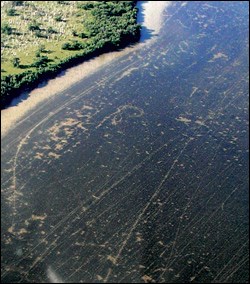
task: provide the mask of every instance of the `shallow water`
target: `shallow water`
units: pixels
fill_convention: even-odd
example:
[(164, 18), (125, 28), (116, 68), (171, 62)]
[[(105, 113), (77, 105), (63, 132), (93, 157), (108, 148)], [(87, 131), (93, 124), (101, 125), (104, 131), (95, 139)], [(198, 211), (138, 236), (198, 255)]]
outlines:
[(26, 113), (2, 137), (2, 159), (1, 163), (2, 179), (2, 283), (73, 282), (151, 282), (174, 283), (192, 282), (223, 283), (246, 283), (248, 279), (248, 160), (248, 2), (189, 2), (174, 2), (163, 11), (163, 25), (157, 36), (152, 35), (153, 40), (129, 51), (57, 95), (43, 101)]

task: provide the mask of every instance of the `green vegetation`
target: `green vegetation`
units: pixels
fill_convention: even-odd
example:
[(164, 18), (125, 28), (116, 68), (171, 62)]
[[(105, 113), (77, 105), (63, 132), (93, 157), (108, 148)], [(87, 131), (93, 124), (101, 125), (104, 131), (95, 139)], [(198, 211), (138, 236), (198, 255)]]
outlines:
[(16, 14), (16, 10), (13, 8), (11, 8), (6, 11), (7, 16), (15, 16)]
[(118, 49), (134, 42), (138, 41), (140, 34), (140, 28), (136, 22), (137, 8), (135, 7), (136, 1), (2, 1), (1, 18), (2, 16), (1, 31), (1, 108), (23, 90), (29, 88), (36, 86), (40, 81), (54, 76), (63, 69), (105, 52)]
[(3, 33), (4, 34), (8, 35), (12, 34), (12, 30), (11, 26), (7, 23), (3, 23), (1, 26), (1, 37)]
[(16, 57), (15, 58), (14, 57), (12, 61), (13, 67), (19, 68), (20, 66), (20, 59)]

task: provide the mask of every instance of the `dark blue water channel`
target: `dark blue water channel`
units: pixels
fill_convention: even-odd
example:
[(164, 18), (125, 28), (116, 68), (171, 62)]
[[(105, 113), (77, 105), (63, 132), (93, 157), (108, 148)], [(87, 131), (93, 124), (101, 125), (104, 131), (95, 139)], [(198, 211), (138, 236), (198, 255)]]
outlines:
[(1, 211), (2, 221), (1, 239), (2, 283), (90, 282), (139, 283), (247, 283), (249, 259), (248, 222), (248, 163), (249, 159), (248, 144), (248, 75), (248, 1), (192, 1), (186, 2), (173, 2), (164, 13), (164, 24), (156, 40), (112, 62), (59, 95), (47, 100), (32, 111), (6, 135), (2, 139), (1, 181), (2, 185)]

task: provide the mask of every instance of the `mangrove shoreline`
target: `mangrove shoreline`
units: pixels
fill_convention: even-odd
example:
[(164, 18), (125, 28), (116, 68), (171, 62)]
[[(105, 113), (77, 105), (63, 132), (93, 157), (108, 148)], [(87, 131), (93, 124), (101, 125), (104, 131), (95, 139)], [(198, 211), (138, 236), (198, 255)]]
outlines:
[[(30, 70), (17, 74), (10, 74), (6, 76), (1, 76), (1, 109), (6, 108), (11, 102), (15, 98), (19, 97), (22, 92), (30, 91), (39, 85), (43, 81), (54, 78), (64, 70), (77, 65), (102, 54), (109, 52), (116, 51), (139, 41), (141, 26), (137, 24), (137, 17), (138, 9), (136, 6), (136, 1), (109, 1), (109, 3), (102, 1), (90, 8), (92, 14), (95, 18), (95, 25), (89, 27), (88, 32), (92, 36), (90, 41), (83, 44), (79, 42), (78, 46), (72, 46), (72, 42), (65, 48), (77, 48), (78, 52), (66, 58), (62, 58), (58, 63), (45, 62), (37, 67), (35, 70)], [(121, 16), (123, 21), (121, 29)], [(123, 22), (125, 17), (126, 22)]]

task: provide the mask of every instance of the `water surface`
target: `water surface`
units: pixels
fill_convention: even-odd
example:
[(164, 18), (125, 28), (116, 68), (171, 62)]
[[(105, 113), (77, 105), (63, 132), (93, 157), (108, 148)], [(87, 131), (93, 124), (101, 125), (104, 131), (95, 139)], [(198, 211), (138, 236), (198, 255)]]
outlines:
[(248, 2), (212, 2), (172, 2), (163, 12), (163, 25), (157, 36), (151, 34), (154, 40), (121, 56), (59, 94), (41, 103), (23, 116), (2, 138), (2, 159), (1, 163), (2, 179), (2, 250), (2, 283), (72, 282), (147, 283), (184, 283), (188, 282), (217, 283), (248, 283), (248, 208), (248, 32)]

